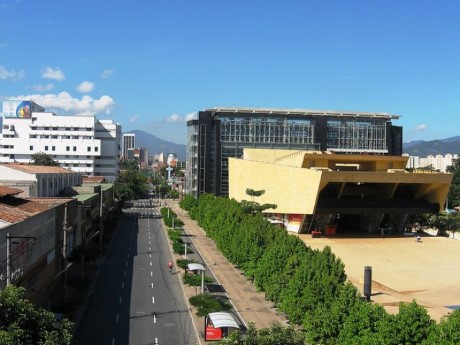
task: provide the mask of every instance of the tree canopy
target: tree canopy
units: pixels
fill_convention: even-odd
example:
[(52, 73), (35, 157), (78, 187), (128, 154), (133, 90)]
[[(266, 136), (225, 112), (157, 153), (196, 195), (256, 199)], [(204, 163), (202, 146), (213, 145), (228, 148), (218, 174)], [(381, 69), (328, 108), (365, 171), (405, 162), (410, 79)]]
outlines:
[(47, 166), (60, 166), (57, 162), (53, 160), (51, 156), (47, 154), (42, 152), (41, 152), (36, 153), (31, 155), (31, 160), (30, 164), (32, 165)]
[(53, 313), (42, 308), (37, 308), (30, 302), (24, 298), (24, 289), (15, 287), (11, 285), (0, 291), (0, 344), (9, 345), (34, 345), (39, 344), (48, 345), (68, 345), (72, 344), (73, 339), (73, 323), (66, 319), (56, 321)]

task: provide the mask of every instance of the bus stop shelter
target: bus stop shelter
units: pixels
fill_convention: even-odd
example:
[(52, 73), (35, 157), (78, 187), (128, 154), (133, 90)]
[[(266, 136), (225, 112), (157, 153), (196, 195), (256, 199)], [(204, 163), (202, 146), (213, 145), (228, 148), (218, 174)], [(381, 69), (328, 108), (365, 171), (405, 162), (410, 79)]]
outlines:
[(228, 336), (231, 332), (239, 329), (240, 328), (233, 316), (230, 313), (222, 312), (209, 313), (209, 314), (205, 316), (205, 341), (220, 340)]

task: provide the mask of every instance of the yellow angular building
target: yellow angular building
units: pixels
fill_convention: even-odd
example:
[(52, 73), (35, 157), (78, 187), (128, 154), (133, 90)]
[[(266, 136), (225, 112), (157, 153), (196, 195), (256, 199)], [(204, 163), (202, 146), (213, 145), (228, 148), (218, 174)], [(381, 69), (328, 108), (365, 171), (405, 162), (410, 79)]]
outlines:
[(263, 195), (254, 200), (260, 204), (269, 203), (278, 205), (275, 210), (271, 209), (265, 211), (270, 221), (283, 225), (288, 231), (300, 233), (318, 231), (326, 235), (345, 234), (355, 232), (380, 233), (388, 232), (403, 233), (409, 227), (408, 220), (410, 215), (424, 213), (436, 213), (443, 210), (452, 178), (452, 174), (429, 171), (409, 171), (405, 169), (408, 157), (402, 156), (363, 154), (337, 154), (327, 151), (318, 151), (245, 148), (242, 158), (229, 158), (229, 197), (239, 201), (252, 199), (246, 193), (246, 189), (265, 190)]

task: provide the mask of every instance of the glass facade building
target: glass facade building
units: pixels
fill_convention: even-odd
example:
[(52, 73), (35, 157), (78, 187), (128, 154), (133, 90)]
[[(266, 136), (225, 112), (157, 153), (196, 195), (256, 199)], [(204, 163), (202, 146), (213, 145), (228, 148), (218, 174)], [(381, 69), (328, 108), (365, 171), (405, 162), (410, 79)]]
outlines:
[(187, 158), (186, 193), (196, 197), (203, 192), (221, 196), (228, 196), (228, 157), (242, 157), (244, 148), (271, 148), (297, 150), (326, 151), (347, 154), (359, 154), (402, 155), (402, 128), (392, 125), (391, 120), (400, 119), (398, 115), (383, 113), (349, 112), (306, 110), (245, 108), (213, 108), (199, 112), (198, 120), (192, 120), (187, 123)]

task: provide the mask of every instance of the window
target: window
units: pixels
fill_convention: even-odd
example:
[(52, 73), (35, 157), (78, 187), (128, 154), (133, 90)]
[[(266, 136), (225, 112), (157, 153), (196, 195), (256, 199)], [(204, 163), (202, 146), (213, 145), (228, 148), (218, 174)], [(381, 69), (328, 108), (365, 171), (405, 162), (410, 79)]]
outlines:
[(31, 146), (29, 147), (31, 152), (33, 149), (33, 145), (29, 145)]
[(98, 152), (98, 147), (95, 147), (95, 152)]
[(89, 145), (87, 148), (88, 153), (89, 152), (91, 152), (91, 147)]
[(66, 146), (66, 151), (70, 151), (70, 146)]
[(52, 146), (52, 151), (55, 151), (55, 146)]
[(48, 151), (48, 146), (45, 146), (45, 151)]
[(73, 146), (73, 151), (76, 152), (76, 146)]

